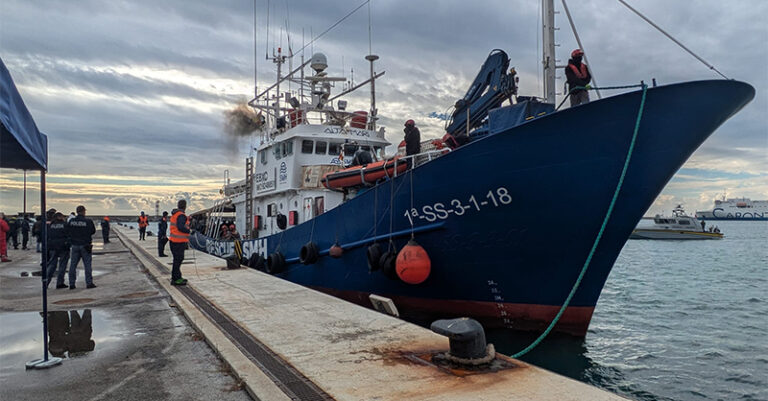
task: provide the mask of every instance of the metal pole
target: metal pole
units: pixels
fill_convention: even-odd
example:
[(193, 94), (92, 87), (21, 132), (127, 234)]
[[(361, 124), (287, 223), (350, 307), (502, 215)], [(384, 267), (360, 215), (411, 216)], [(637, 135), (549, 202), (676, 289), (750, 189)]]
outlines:
[[(590, 65), (588, 60), (586, 51), (584, 49), (572, 18), (565, 0), (562, 0), (565, 12), (573, 32), (578, 45), (581, 50), (584, 51), (584, 59), (585, 63), (589, 66)], [(590, 70), (591, 77), (595, 87), (599, 87), (595, 77), (594, 70)], [(602, 99), (601, 94), (599, 89), (595, 89), (598, 99)]]
[(371, 100), (370, 121), (369, 128), (375, 132), (376, 126), (376, 113), (377, 115), (375, 92), (375, 81), (376, 77), (374, 71), (374, 61), (380, 57), (376, 55), (370, 54), (364, 58), (370, 62), (370, 68), (371, 96)]
[(47, 280), (46, 273), (48, 250), (47, 245), (47, 234), (48, 228), (45, 220), (46, 200), (45, 177), (46, 173), (43, 169), (41, 172), (41, 186), (40, 190), (41, 204), (41, 214), (43, 217), (43, 223), (41, 226), (42, 248), (41, 261), (41, 273), (43, 308), (43, 341), (44, 349), (43, 358), (27, 362), (26, 369), (44, 369), (61, 364), (62, 359), (57, 357), (48, 358), (48, 320), (47, 297)]
[(556, 68), (555, 63), (556, 57), (555, 53), (554, 30), (554, 7), (553, 0), (542, 0), (542, 21), (543, 57), (542, 63), (543, 69), (544, 98), (546, 103), (555, 104), (556, 100), (555, 93), (555, 78)]
[(24, 219), (26, 219), (26, 170), (24, 170), (23, 173), (24, 178), (23, 181), (24, 182), (23, 189), (23, 220), (24, 224), (26, 224), (26, 220), (25, 222)]
[[(43, 224), (41, 224), (41, 235), (43, 240), (42, 244), (41, 267), (43, 310), (43, 337), (44, 353), (43, 357), (44, 361), (48, 361), (48, 327), (47, 294), (47, 289), (48, 285), (47, 280), (47, 271), (46, 273), (48, 251), (47, 246), (47, 233), (48, 229), (47, 224), (43, 219)], [(44, 169), (41, 173), (41, 187), (40, 191), (41, 201), (41, 216), (45, 216), (46, 201), (45, 172)]]

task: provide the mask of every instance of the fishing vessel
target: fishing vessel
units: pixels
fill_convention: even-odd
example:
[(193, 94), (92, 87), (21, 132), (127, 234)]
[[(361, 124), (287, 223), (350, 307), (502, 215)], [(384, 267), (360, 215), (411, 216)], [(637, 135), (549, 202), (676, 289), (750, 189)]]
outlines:
[(638, 225), (632, 232), (629, 239), (652, 239), (675, 240), (722, 239), (724, 236), (716, 226), (709, 226), (709, 232), (706, 228), (706, 223), (698, 221), (694, 216), (688, 216), (681, 204), (673, 210), (672, 216), (665, 216), (658, 214), (654, 217), (650, 226), (641, 221)]
[[(234, 254), (245, 263), (285, 279), (371, 308), (370, 295), (389, 298), (403, 318), (418, 320), (462, 316), (473, 317), (488, 327), (500, 326), (518, 330), (540, 330), (550, 324), (561, 309), (567, 305), (554, 330), (584, 336), (605, 281), (619, 253), (645, 211), (688, 157), (724, 122), (751, 101), (756, 91), (747, 83), (731, 80), (708, 80), (649, 87), (642, 83), (626, 92), (562, 110), (555, 106), (554, 17), (552, 1), (544, 1), (544, 98), (518, 95), (517, 76), (505, 51), (492, 50), (466, 94), (458, 100), (447, 124), (445, 140), (425, 142), (421, 153), (393, 158), (385, 153), (389, 136), (379, 124), (375, 85), (383, 73), (374, 72), (377, 56), (369, 53), (370, 77), (360, 84), (332, 93), (341, 78), (328, 76), (326, 57), (319, 52), (284, 74), (280, 73), (287, 58), (279, 49), (271, 58), (277, 68), (276, 82), (249, 102), (259, 113), (259, 141), (255, 155), (246, 159), (246, 178), (223, 188), (224, 199), (207, 215), (196, 215), (198, 228), (189, 240), (193, 247), (224, 258)], [(417, 243), (430, 259), (420, 269), (423, 280), (410, 280), (395, 261), (411, 241)], [(354, 181), (325, 186), (340, 172), (351, 178), (366, 169), (351, 165), (354, 153), (366, 151), (371, 163), (393, 164), (377, 177), (358, 174)], [(241, 241), (224, 240), (217, 237), (215, 209), (233, 205)], [(366, 85), (370, 87), (369, 109), (349, 111), (344, 96)], [(293, 91), (283, 91), (286, 81), (293, 82)], [(676, 147), (666, 146), (673, 137)], [(563, 209), (578, 211), (564, 215)]]
[(768, 200), (752, 200), (748, 198), (726, 198), (724, 194), (722, 199), (716, 199), (712, 210), (696, 211), (696, 217), (703, 220), (768, 220)]

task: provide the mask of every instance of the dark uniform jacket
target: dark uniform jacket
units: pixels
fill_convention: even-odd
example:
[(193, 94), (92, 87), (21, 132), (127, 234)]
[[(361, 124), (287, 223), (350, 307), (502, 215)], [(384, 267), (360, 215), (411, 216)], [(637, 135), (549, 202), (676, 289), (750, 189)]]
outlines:
[(109, 221), (105, 220), (102, 220), (100, 224), (101, 226), (102, 231), (107, 231), (107, 233), (110, 229), (110, 225)]
[(49, 250), (55, 251), (66, 250), (69, 246), (70, 242), (69, 239), (68, 226), (65, 221), (57, 221), (50, 224), (47, 229), (48, 241), (47, 245)]
[(167, 230), (168, 226), (167, 219), (166, 217), (163, 217), (159, 223), (158, 221), (158, 237), (166, 237), (167, 235)]
[(404, 128), (406, 147), (406, 155), (412, 155), (420, 153), (420, 132), (417, 127), (413, 126)]
[(96, 231), (93, 221), (84, 217), (86, 216), (79, 215), (68, 222), (68, 229), (72, 246), (73, 245), (90, 245), (92, 241), (92, 236)]

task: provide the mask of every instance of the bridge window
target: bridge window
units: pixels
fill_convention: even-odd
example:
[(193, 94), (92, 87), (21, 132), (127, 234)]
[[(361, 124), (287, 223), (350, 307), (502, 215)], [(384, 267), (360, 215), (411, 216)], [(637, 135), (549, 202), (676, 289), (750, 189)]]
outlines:
[(690, 221), (688, 220), (679, 220), (679, 224), (682, 225), (690, 225)]
[(314, 142), (311, 140), (303, 140), (302, 143), (301, 149), (301, 153), (306, 154), (310, 154), (313, 152)]
[(338, 156), (340, 153), (340, 145), (342, 144), (330, 142), (328, 148), (328, 154), (334, 156)]
[(281, 144), (283, 156), (293, 155), (293, 142), (291, 141), (286, 141)]
[(315, 154), (322, 155), (326, 154), (327, 142), (321, 141), (317, 141), (315, 145)]
[(259, 152), (259, 157), (261, 164), (267, 164), (267, 152), (266, 150), (262, 150), (260, 151)]
[(277, 144), (273, 146), (273, 153), (276, 160), (278, 160), (282, 158), (282, 153), (280, 144)]

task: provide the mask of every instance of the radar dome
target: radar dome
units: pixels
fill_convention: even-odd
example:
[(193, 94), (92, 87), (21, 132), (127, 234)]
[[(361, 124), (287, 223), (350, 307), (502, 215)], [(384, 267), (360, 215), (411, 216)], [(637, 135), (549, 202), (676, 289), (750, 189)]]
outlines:
[(313, 55), (311, 59), (310, 65), (312, 69), (319, 73), (323, 71), (327, 68), (327, 60), (326, 56), (322, 53), (317, 52)]

